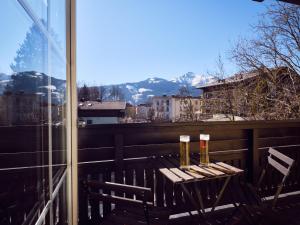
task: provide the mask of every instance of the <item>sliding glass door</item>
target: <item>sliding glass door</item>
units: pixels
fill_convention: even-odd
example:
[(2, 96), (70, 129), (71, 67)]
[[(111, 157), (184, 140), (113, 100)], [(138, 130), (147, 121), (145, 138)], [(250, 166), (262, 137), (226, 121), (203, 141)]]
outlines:
[(71, 145), (67, 142), (71, 131), (70, 126), (70, 100), (71, 102), (69, 53), (70, 47), (70, 0), (0, 0), (0, 26), (1, 30), (0, 41), (0, 165), (0, 224), (66, 224), (70, 222), (70, 209), (70, 191), (67, 184), (71, 173)]

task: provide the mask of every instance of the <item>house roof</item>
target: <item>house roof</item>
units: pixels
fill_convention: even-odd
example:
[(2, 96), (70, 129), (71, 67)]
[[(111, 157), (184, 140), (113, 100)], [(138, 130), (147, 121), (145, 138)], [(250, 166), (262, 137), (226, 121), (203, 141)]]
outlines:
[(106, 101), (102, 102), (94, 101), (86, 101), (84, 102), (79, 102), (78, 108), (81, 110), (125, 110), (126, 106), (126, 102), (120, 101)]
[(279, 68), (268, 69), (270, 70), (265, 69), (261, 70), (257, 70), (245, 73), (239, 73), (232, 76), (224, 79), (220, 79), (215, 82), (211, 83), (201, 86), (197, 87), (197, 89), (202, 89), (210, 87), (218, 86), (226, 84), (230, 84), (239, 82), (247, 80), (251, 80), (250, 79), (255, 77), (260, 76), (265, 72), (265, 73), (269, 73), (269, 71), (272, 71), (272, 73), (274, 72), (280, 75), (282, 75), (286, 73), (289, 69), (286, 67), (277, 67)]
[(218, 86), (220, 85), (232, 83), (239, 82), (249, 79), (250, 79), (259, 75), (259, 73), (257, 72), (250, 72), (248, 73), (242, 73), (236, 74), (230, 77), (224, 79), (220, 79), (215, 82), (210, 83), (205, 85), (199, 86), (198, 85), (197, 89), (202, 89), (208, 87)]
[[(280, 0), (280, 1), (294, 4), (300, 5), (300, 4), (299, 0)], [(254, 0), (252, 1), (262, 2), (265, 0)]]
[(187, 99), (185, 98), (194, 99), (201, 99), (201, 97), (199, 96), (186, 96), (172, 95), (170, 96), (164, 95), (162, 96), (154, 96), (153, 99), (163, 99), (161, 98), (168, 99), (174, 98), (177, 99)]

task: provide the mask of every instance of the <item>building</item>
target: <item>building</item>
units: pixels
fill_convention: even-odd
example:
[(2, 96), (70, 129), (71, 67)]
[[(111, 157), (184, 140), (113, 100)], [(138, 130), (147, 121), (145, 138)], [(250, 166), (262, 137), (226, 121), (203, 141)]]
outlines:
[(86, 101), (84, 102), (80, 102), (78, 108), (78, 114), (79, 120), (83, 121), (87, 124), (113, 124), (120, 123), (122, 118), (124, 118), (125, 114), (126, 103), (122, 101), (107, 101), (103, 102), (95, 101)]
[(203, 102), (201, 97), (196, 97), (188, 96), (184, 97), (180, 96), (167, 96), (157, 96), (153, 97), (152, 101), (152, 105), (154, 120), (161, 121), (181, 122), (188, 121), (196, 121), (201, 120), (202, 112)]
[(138, 104), (140, 105), (136, 106), (136, 117), (139, 119), (146, 120), (150, 120), (151, 118), (151, 113), (152, 105), (150, 104)]
[[(283, 90), (295, 90), (298, 95), (300, 92), (300, 78), (298, 74), (296, 74), (285, 67), (278, 67), (280, 68), (258, 70), (246, 73), (236, 74), (225, 79), (221, 79), (213, 83), (198, 87), (198, 88), (202, 90), (202, 95), (204, 103), (204, 111), (207, 115), (220, 114), (233, 114), (237, 116), (247, 117), (249, 112), (253, 107), (256, 108), (255, 104), (260, 101), (258, 97), (264, 96), (270, 99), (280, 99), (284, 101), (285, 98), (289, 98), (290, 93)], [(276, 106), (270, 104), (265, 106), (271, 108)]]
[(44, 123), (49, 120), (48, 116), (50, 107), (51, 107), (51, 112), (52, 120), (53, 124), (62, 123), (63, 111), (64, 106), (52, 103), (51, 105), (47, 103), (45, 99), (43, 99), (40, 95), (34, 94), (28, 94), (21, 93), (17, 94), (1, 95), (0, 98), (0, 125), (4, 126), (19, 125), (40, 125)]

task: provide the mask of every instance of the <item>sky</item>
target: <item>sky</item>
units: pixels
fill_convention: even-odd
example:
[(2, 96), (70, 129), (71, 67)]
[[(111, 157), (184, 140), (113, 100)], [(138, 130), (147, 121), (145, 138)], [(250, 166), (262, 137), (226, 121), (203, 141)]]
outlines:
[[(32, 25), (34, 24), (33, 21), (27, 14), (18, 2), (17, 0), (0, 0), (0, 26), (1, 30), (0, 37), (0, 73), (12, 74), (10, 66), (14, 60), (17, 50), (19, 49), (25, 38), (27, 33)], [(65, 16), (64, 2), (60, 0), (51, 0), (51, 9), (50, 18), (51, 30), (55, 35), (55, 39), (56, 43), (59, 47), (60, 53), (63, 57), (65, 54), (65, 23), (61, 18)], [(39, 19), (46, 21), (47, 17), (47, 0), (25, 0)], [(57, 73), (53, 76), (57, 78), (65, 79), (65, 70), (61, 70), (60, 74)], [(37, 71), (40, 72), (48, 73), (44, 71)]]
[(77, 13), (77, 72), (78, 80), (90, 84), (107, 84), (140, 81), (150, 77), (159, 77), (169, 79), (191, 72), (202, 74), (214, 71), (219, 54), (223, 57), (226, 73), (229, 75), (239, 70), (228, 58), (230, 57), (230, 50), (236, 41), (242, 37), (250, 37), (254, 35), (251, 31), (250, 24), (254, 24), (258, 19), (258, 14), (266, 11), (266, 5), (270, 4), (272, 0), (261, 3), (248, 0), (138, 0), (78, 0)]
[[(239, 38), (253, 36), (249, 25), (257, 22), (259, 13), (265, 12), (266, 6), (274, 0), (266, 0), (263, 4), (249, 0), (119, 0), (77, 0), (77, 75), (79, 83), (96, 84), (114, 84), (140, 81), (152, 77), (158, 77), (168, 79), (180, 76), (188, 72), (203, 74), (214, 71), (218, 55), (222, 56), (228, 76), (239, 69), (228, 59), (230, 55), (230, 49)], [(32, 22), (20, 7), (16, 0), (1, 0), (0, 15), (0, 25), (1, 29), (0, 42), (0, 71), (8, 74), (12, 73), (10, 66)], [(43, 8), (46, 1), (27, 0), (43, 16)]]

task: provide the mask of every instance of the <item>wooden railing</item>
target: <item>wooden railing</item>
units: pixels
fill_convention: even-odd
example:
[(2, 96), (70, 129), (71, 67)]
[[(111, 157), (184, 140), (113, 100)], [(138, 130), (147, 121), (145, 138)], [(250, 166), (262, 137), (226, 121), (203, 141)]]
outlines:
[[(241, 168), (245, 169), (244, 179), (255, 182), (260, 174), (261, 169), (266, 162), (266, 152), (268, 147), (273, 147), (296, 160), (295, 165), (283, 191), (288, 192), (300, 190), (300, 121), (254, 121), (252, 122), (221, 122), (146, 124), (91, 125), (84, 128), (79, 128), (78, 144), (79, 170), (79, 181), (91, 179), (106, 181), (113, 181), (150, 187), (154, 192), (153, 201), (157, 206), (169, 207), (173, 209), (173, 213), (184, 212), (194, 208), (184, 201), (185, 197), (180, 188), (175, 187), (162, 177), (153, 158), (158, 157), (178, 154), (179, 149), (178, 140), (181, 134), (191, 135), (191, 150), (195, 155), (199, 151), (198, 142), (200, 132), (212, 135), (209, 143), (210, 159), (223, 161)], [(37, 214), (31, 216), (30, 212), (38, 212), (49, 197), (47, 193), (47, 168), (38, 168), (48, 162), (48, 147), (47, 128), (43, 127), (33, 126), (29, 127), (0, 127), (0, 224), (21, 224), (29, 218), (36, 218)], [(102, 217), (108, 214), (113, 206), (109, 204), (94, 204), (88, 202), (84, 190), (80, 188), (79, 195), (79, 218), (81, 224), (87, 224), (88, 220), (95, 222), (100, 221)], [(53, 162), (59, 166), (54, 167), (54, 177), (60, 177), (60, 172), (65, 166), (59, 164), (64, 162), (63, 135), (60, 129), (53, 128)], [(221, 184), (216, 182), (200, 184), (205, 191), (205, 207), (210, 207)], [(266, 196), (273, 195), (279, 178), (276, 174), (272, 172), (267, 175), (263, 190)], [(55, 203), (61, 213), (65, 208), (65, 198), (63, 188)], [(55, 220), (62, 224), (66, 221), (62, 212)], [(225, 193), (222, 204), (231, 201)], [(2, 168), (18, 167), (20, 169), (7, 171)]]
[[(214, 160), (223, 161), (246, 170), (244, 179), (256, 183), (261, 170), (266, 162), (266, 154), (268, 147), (273, 147), (296, 160), (295, 165), (283, 192), (288, 192), (300, 190), (300, 169), (299, 165), (300, 159), (300, 121), (254, 121), (252, 122), (215, 122), (164, 124), (128, 124), (106, 125), (93, 125), (79, 129), (79, 180), (94, 179), (104, 181), (113, 181), (150, 187), (154, 192), (153, 200), (156, 205), (166, 207), (171, 207), (174, 213), (185, 212), (194, 208), (184, 201), (184, 195), (179, 187), (174, 186), (162, 177), (153, 157), (176, 155), (179, 151), (179, 135), (186, 134), (191, 136), (191, 151), (195, 154), (199, 152), (198, 142), (200, 133), (207, 133), (211, 135), (211, 140), (209, 144), (210, 158)], [(112, 206), (108, 204), (93, 205), (88, 202), (82, 189), (79, 196), (80, 220), (84, 225), (89, 219), (95, 222), (102, 220), (100, 216), (104, 216), (110, 212)], [(210, 207), (221, 184), (208, 182), (200, 185), (206, 192), (204, 202), (206, 207)], [(274, 194), (279, 177), (273, 171), (267, 174), (266, 180), (263, 185), (265, 195), (270, 196)], [(229, 196), (225, 195), (223, 203), (229, 202)]]
[[(25, 225), (34, 224), (38, 217), (49, 200), (49, 182), (48, 161), (49, 151), (48, 126), (12, 126), (10, 127), (0, 127), (0, 225)], [(53, 170), (53, 189), (55, 189), (66, 167), (66, 153), (64, 147), (64, 134), (61, 127), (53, 127), (52, 144), (54, 151), (52, 152)], [(55, 211), (52, 219), (60, 224), (66, 224), (67, 220), (66, 213), (66, 184), (63, 183), (52, 206)], [(50, 220), (48, 215), (47, 220)]]

